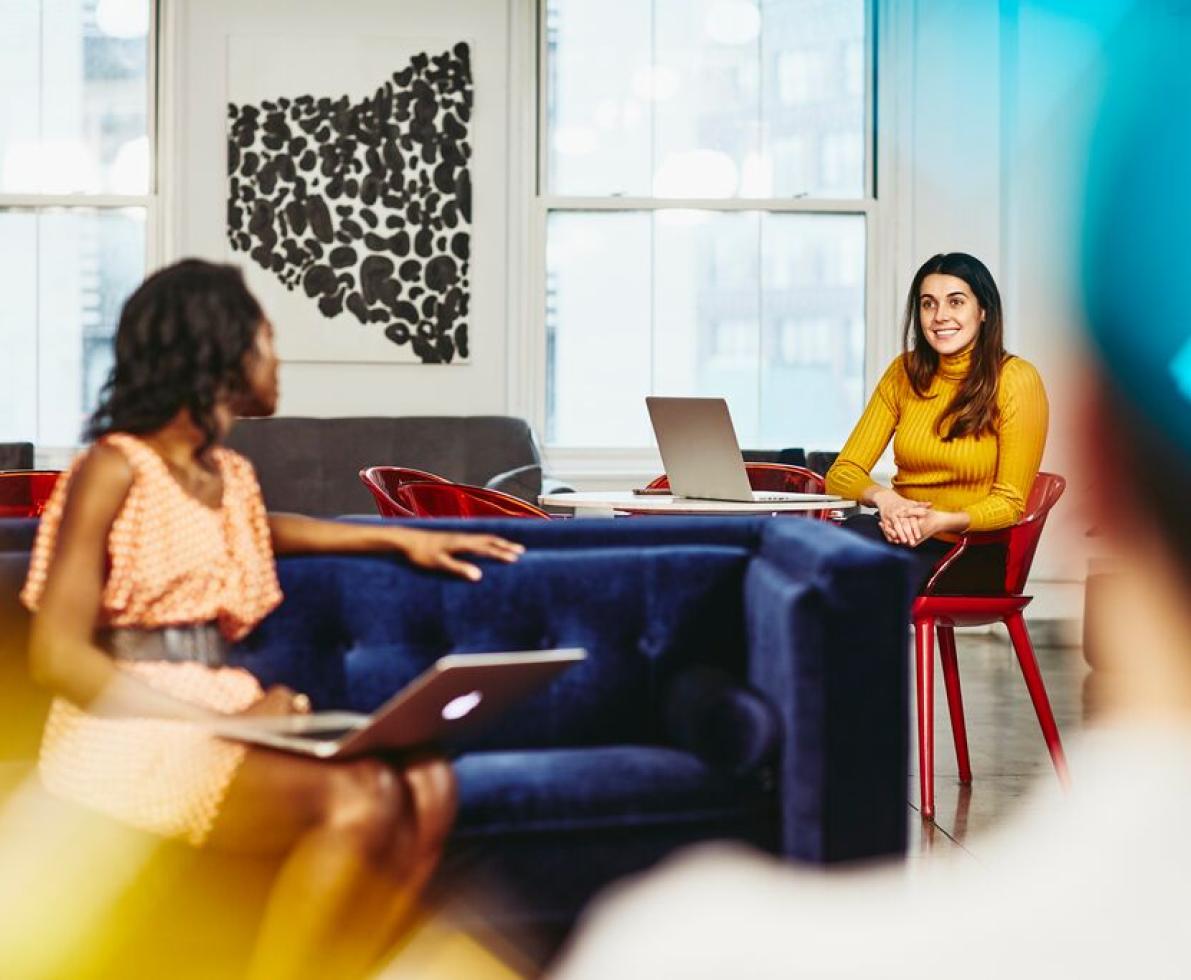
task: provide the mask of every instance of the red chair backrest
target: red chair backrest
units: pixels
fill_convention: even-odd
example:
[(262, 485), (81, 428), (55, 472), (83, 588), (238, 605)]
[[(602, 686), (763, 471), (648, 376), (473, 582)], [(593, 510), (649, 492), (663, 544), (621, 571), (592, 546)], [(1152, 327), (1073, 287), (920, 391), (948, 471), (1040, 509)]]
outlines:
[(1039, 472), (1031, 489), (1023, 516), (1019, 522), (1007, 528), (992, 531), (970, 532), (961, 535), (957, 544), (936, 567), (934, 574), (922, 591), (922, 595), (966, 595), (970, 586), (959, 585), (955, 573), (964, 567), (971, 568), (973, 562), (990, 561), (999, 570), (1000, 562), (1004, 560), (1004, 576), (1002, 592), (996, 594), (1007, 596), (1019, 596), (1023, 593), (1047, 516), (1066, 488), (1066, 479), (1055, 474)]
[(15, 470), (13, 471), (0, 471), (0, 517), (36, 517), (40, 516), (62, 472), (57, 470)]
[(359, 478), (372, 495), (380, 515), (388, 517), (409, 517), (418, 516), (397, 500), (401, 488), (410, 482), (450, 483), (444, 478), (428, 472), (410, 468), (391, 466), (373, 466), (359, 471)]
[[(771, 463), (745, 463), (751, 489), (770, 492), (807, 493), (825, 493), (824, 477), (806, 468), (792, 465)], [(651, 489), (669, 489), (668, 477), (663, 474), (647, 485)]]
[(1066, 480), (1057, 474), (1038, 472), (1026, 504), (1025, 513), (1019, 522), (1007, 529), (1006, 591), (1010, 594), (1020, 594), (1024, 589), (1045, 522), (1050, 511), (1060, 498), (1066, 487)]
[(431, 482), (412, 482), (404, 485), (397, 492), (397, 501), (418, 517), (518, 517), (550, 519), (544, 511), (520, 499), (493, 489), (460, 484)]

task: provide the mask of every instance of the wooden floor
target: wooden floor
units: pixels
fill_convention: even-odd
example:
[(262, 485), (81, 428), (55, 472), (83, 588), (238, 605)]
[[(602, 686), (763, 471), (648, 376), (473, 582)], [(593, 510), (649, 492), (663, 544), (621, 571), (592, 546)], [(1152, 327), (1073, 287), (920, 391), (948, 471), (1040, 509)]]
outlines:
[[(973, 779), (970, 786), (959, 785), (949, 717), (939, 665), (935, 670), (935, 822), (923, 821), (920, 814), (915, 721), (911, 722), (911, 774), (909, 782), (909, 855), (912, 861), (930, 860), (939, 856), (958, 856), (981, 860), (981, 843), (988, 831), (1001, 825), (1007, 818), (1031, 805), (1030, 791), (1036, 781), (1056, 779), (1016, 658), (1003, 631), (992, 635), (957, 630), (957, 645)], [(1036, 652), (1062, 738), (1067, 742), (1083, 728), (1083, 686), (1088, 670), (1079, 647), (1036, 646)]]

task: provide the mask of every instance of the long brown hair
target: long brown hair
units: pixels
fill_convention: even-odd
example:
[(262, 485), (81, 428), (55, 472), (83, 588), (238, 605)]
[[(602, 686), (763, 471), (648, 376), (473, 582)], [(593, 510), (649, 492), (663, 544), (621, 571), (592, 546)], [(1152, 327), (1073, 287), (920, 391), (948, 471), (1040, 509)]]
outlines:
[(937, 422), (937, 434), (945, 441), (994, 431), (998, 416), (996, 398), (1001, 369), (1006, 356), (1003, 344), (1003, 308), (999, 292), (991, 273), (981, 261), (965, 253), (940, 253), (931, 257), (917, 271), (910, 287), (903, 320), (903, 363), (914, 391), (920, 397), (926, 397), (941, 358), (927, 341), (921, 323), (919, 295), (923, 280), (930, 274), (950, 275), (961, 279), (968, 285), (984, 315), (973, 346), (971, 367), (951, 402)]

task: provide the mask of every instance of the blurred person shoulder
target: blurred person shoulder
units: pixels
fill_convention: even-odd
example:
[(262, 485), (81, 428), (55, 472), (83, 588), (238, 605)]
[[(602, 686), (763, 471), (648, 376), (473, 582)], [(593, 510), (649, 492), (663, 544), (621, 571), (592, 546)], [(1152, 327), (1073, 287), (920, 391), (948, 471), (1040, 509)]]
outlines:
[[(839, 950), (887, 912), (905, 906), (905, 882), (899, 868), (866, 869), (860, 890), (851, 886), (853, 876), (828, 877), (820, 869), (805, 870), (743, 845), (719, 842), (689, 848), (648, 873), (611, 887), (586, 914), (570, 948), (566, 950), (550, 980), (588, 980), (681, 977), (691, 980), (716, 980), (731, 976), (752, 977), (821, 976), (830, 971), (844, 977), (904, 975), (890, 968), (886, 953), (901, 941), (892, 941), (885, 928), (868, 936), (868, 948), (852, 948), (852, 956), (840, 957)], [(905, 920), (895, 911), (885, 924), (896, 933)]]

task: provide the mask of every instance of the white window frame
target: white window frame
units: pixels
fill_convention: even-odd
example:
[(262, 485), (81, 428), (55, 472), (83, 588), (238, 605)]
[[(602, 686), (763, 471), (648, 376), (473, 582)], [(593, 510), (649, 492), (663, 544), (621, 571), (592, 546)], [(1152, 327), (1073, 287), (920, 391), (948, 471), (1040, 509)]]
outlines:
[[(168, 128), (160, 97), (162, 89), (159, 67), (162, 47), (173, 48), (173, 18), (162, 10), (160, 0), (149, 0), (150, 18), (147, 39), (147, 75), (146, 134), (149, 142), (151, 162), (148, 193), (138, 195), (74, 193), (70, 194), (0, 193), (0, 210), (21, 210), (36, 213), (57, 209), (102, 210), (141, 208), (145, 209), (145, 274), (160, 265), (167, 251), (162, 218), (162, 181), (163, 168), (160, 151), (162, 130)], [(63, 468), (77, 450), (77, 446), (44, 446), (34, 434), (37, 467)], [(44, 7), (40, 15), (40, 35), (47, 30)], [(40, 415), (40, 379), (36, 387)]]
[[(724, 212), (754, 211), (864, 215), (866, 230), (864, 395), (868, 396), (885, 367), (901, 347), (898, 332), (900, 272), (910, 259), (912, 231), (907, 222), (896, 222), (892, 201), (908, 209), (909, 167), (899, 166), (892, 140), (912, 103), (912, 67), (897, 57), (913, 35), (913, 5), (887, 0), (870, 0), (866, 3), (865, 126), (865, 196), (846, 200), (819, 198), (678, 199), (581, 197), (544, 194), (549, 150), (539, 134), (546, 132), (546, 35), (543, 24), (546, 0), (510, 0), (509, 310), (508, 408), (544, 434), (546, 418), (546, 323), (545, 246), (548, 215), (555, 210), (626, 211), (630, 210), (697, 209)], [(617, 485), (657, 473), (660, 461), (655, 449), (598, 449), (545, 445), (543, 451), (550, 474), (584, 486)]]

